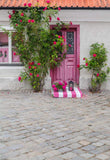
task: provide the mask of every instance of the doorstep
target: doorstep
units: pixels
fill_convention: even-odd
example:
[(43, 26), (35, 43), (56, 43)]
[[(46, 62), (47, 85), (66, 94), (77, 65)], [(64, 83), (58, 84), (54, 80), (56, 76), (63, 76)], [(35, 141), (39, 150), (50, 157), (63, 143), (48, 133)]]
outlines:
[(67, 87), (66, 90), (66, 91), (55, 92), (52, 88), (52, 96), (56, 98), (82, 98), (83, 94), (81, 90), (79, 88), (75, 87), (74, 86), (74, 91), (69, 91)]

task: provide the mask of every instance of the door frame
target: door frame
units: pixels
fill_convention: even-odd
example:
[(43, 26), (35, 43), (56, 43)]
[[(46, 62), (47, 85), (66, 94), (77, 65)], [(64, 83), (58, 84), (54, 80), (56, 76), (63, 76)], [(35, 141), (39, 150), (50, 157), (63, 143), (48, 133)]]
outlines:
[[(75, 63), (76, 69), (76, 82), (79, 86), (79, 83), (80, 71), (77, 66), (80, 65), (80, 25), (71, 25), (67, 27), (65, 26), (63, 26), (61, 30), (74, 29), (76, 30), (76, 65)], [(54, 29), (56, 26), (57, 25), (50, 25), (50, 29)], [(50, 78), (52, 74), (52, 70), (50, 70)]]

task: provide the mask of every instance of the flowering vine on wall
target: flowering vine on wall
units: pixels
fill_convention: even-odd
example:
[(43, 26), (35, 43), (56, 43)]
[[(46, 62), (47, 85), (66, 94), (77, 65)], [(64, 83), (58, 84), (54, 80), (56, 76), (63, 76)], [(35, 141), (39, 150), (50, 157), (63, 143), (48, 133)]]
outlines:
[[(35, 91), (39, 91), (43, 89), (45, 78), (48, 72), (48, 69), (60, 65), (61, 61), (65, 58), (66, 54), (65, 51), (64, 53), (66, 47), (64, 44), (65, 40), (63, 36), (58, 35), (58, 33), (64, 24), (57, 15), (58, 13), (61, 9), (60, 7), (54, 7), (54, 9), (50, 8), (50, 1), (46, 1), (47, 5), (42, 11), (39, 7), (39, 1), (37, 0), (37, 2), (36, 7), (33, 7), (31, 3), (26, 4), (25, 2), (24, 5), (24, 9), (17, 11), (19, 10), (13, 10), (11, 14), (9, 14), (10, 23), (14, 28), (16, 33), (14, 37), (16, 44), (16, 50), (13, 55), (18, 55), (20, 56), (20, 60), (24, 65), (25, 69), (24, 70), (20, 75), (18, 79), (21, 82), (26, 79), (30, 81), (32, 86)], [(53, 17), (56, 18), (57, 24), (56, 22), (56, 26), (53, 31), (50, 28), (50, 24), (52, 20)]]

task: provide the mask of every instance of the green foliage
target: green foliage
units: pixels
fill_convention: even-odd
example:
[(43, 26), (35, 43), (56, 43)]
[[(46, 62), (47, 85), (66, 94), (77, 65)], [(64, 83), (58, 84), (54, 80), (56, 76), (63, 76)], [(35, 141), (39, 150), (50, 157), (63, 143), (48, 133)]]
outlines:
[(62, 90), (65, 91), (66, 89), (67, 84), (64, 80), (64, 82), (55, 82), (52, 86), (53, 90), (56, 91)]
[[(20, 76), (19, 81), (22, 81), (26, 79), (30, 80), (32, 86), (35, 91), (39, 91), (43, 89), (44, 81), (45, 78), (48, 72), (48, 68), (53, 68), (59, 65), (60, 65), (61, 61), (65, 58), (66, 53), (64, 53), (65, 48), (64, 43), (63, 45), (64, 40), (61, 35), (60, 37), (57, 32), (61, 29), (64, 24), (63, 22), (59, 21), (56, 25), (55, 29), (53, 30), (50, 29), (50, 22), (52, 18), (52, 17), (56, 17), (58, 11), (55, 7), (55, 9), (51, 9), (49, 4), (47, 4), (47, 10), (41, 10), (38, 5), (35, 8), (31, 7), (26, 7), (22, 10), (18, 10), (12, 12), (14, 13), (9, 15), (10, 19), (10, 23), (12, 27), (14, 27), (16, 33), (13, 38), (14, 38), (16, 46), (16, 55), (20, 55), (20, 60), (24, 65), (25, 69), (24, 72), (22, 72)], [(64, 54), (59, 54), (62, 53)]]
[(55, 86), (59, 91), (60, 89), (63, 90), (63, 85), (64, 87), (65, 83), (59, 82), (61, 83), (57, 82), (53, 84), (55, 85)]
[(90, 58), (84, 58), (85, 61), (85, 65), (81, 65), (79, 69), (83, 69), (84, 68), (88, 70), (89, 72), (90, 70), (92, 74), (91, 77), (91, 86), (90, 90), (93, 92), (99, 91), (102, 83), (105, 81), (106, 81), (107, 75), (107, 73), (108, 75), (110, 71), (110, 67), (105, 67), (108, 65), (106, 64), (107, 58), (107, 51), (105, 47), (104, 48), (104, 44), (94, 43), (96, 44), (92, 44), (90, 50)]

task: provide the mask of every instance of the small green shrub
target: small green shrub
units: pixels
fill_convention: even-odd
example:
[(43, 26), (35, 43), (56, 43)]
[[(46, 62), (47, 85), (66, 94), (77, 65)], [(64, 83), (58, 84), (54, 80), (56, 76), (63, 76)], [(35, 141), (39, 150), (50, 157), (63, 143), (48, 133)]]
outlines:
[(90, 50), (90, 58), (83, 58), (84, 61), (85, 59), (85, 63), (84, 65), (80, 65), (79, 68), (80, 70), (84, 68), (91, 72), (91, 84), (90, 89), (93, 93), (94, 92), (100, 91), (101, 86), (104, 81), (106, 81), (107, 77), (107, 75), (108, 75), (110, 71), (110, 67), (107, 67), (106, 60), (107, 62), (107, 51), (105, 47), (104, 48), (104, 44), (94, 43), (96, 44), (93, 44), (89, 47), (91, 47)]

